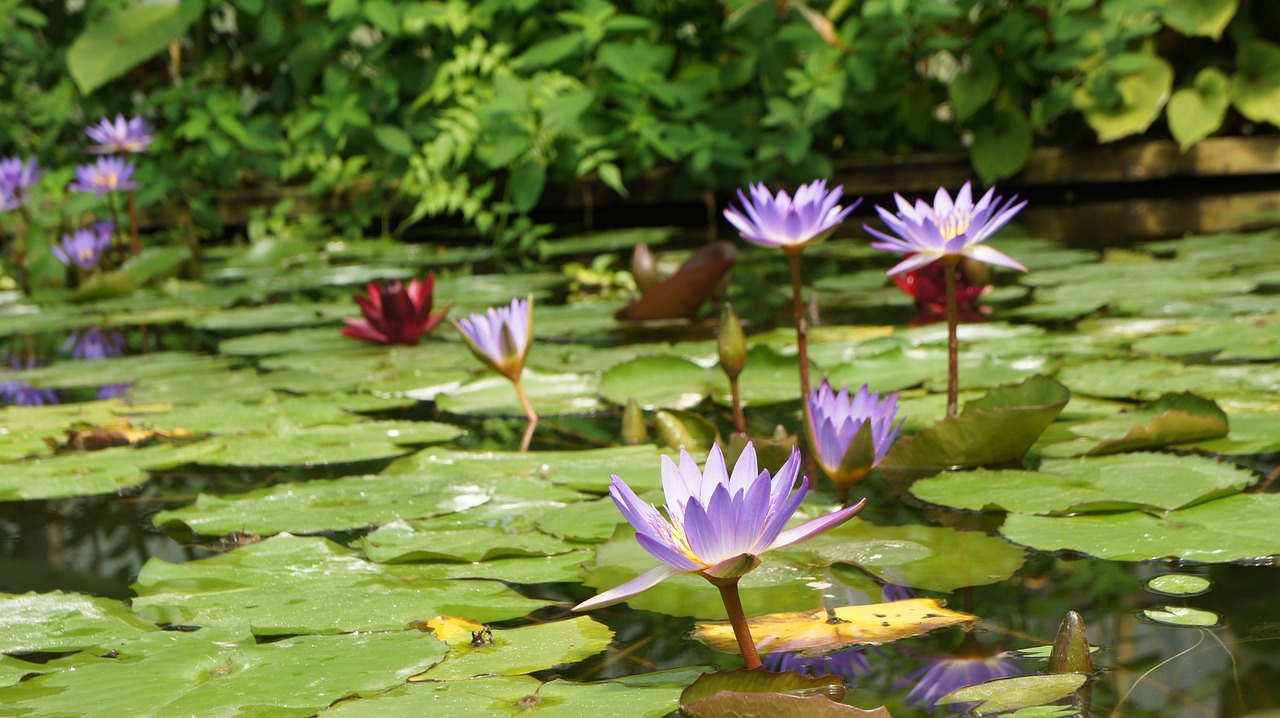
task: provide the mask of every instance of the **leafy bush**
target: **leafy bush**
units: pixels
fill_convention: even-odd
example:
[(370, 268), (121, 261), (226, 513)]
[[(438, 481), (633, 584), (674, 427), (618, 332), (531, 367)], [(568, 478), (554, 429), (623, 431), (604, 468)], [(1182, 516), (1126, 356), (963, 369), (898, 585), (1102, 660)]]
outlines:
[(159, 131), (158, 160), (141, 176), (143, 205), (188, 204), (198, 223), (217, 229), (218, 190), (299, 185), (327, 202), (339, 230), (356, 234), (375, 222), (392, 233), (431, 216), (458, 215), (511, 250), (544, 232), (526, 218), (550, 181), (594, 177), (623, 195), (628, 182), (658, 168), (676, 168), (672, 189), (732, 188), (754, 179), (802, 180), (833, 174), (833, 161), (928, 150), (967, 149), (975, 170), (986, 182), (1016, 174), (1027, 163), (1032, 145), (1113, 140), (1151, 132), (1161, 116), (1183, 149), (1218, 131), (1248, 122), (1280, 123), (1280, 11), (1271, 3), (1238, 4), (1238, 0), (1030, 0), (1013, 4), (964, 0), (837, 0), (809, 5), (796, 0), (729, 0), (724, 5), (666, 0), (305, 0), (296, 3), (238, 0), (139, 5), (125, 0), (87, 0), (83, 5), (0, 0), (0, 48), (7, 62), (0, 86), (0, 154), (38, 155), (46, 167), (78, 159), (83, 123), (118, 112), (148, 115)]

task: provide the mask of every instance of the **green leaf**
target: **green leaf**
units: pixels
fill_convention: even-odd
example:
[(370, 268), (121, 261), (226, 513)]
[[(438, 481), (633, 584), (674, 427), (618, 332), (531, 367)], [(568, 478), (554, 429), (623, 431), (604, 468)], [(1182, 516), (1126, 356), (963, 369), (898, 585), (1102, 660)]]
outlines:
[(990, 123), (984, 123), (975, 128), (971, 154), (972, 165), (986, 184), (1016, 174), (1027, 164), (1032, 148), (1032, 133), (1030, 124), (1024, 112), (1016, 107), (1007, 107), (998, 111)]
[(172, 468), (194, 462), (218, 449), (206, 441), (180, 447), (163, 444), (140, 448), (129, 446), (110, 448), (92, 452), (77, 452), (6, 466), (0, 473), (0, 501), (40, 499), (111, 494), (142, 485), (149, 479), (148, 469)]
[(114, 11), (102, 19), (86, 27), (67, 50), (67, 65), (69, 73), (82, 93), (88, 95), (101, 86), (123, 74), (138, 64), (165, 50), (170, 43), (180, 38), (204, 12), (204, 0), (182, 0), (178, 3), (137, 5)]
[(1045, 460), (1038, 471), (991, 471), (953, 472), (921, 480), (912, 485), (911, 494), (927, 502), (959, 509), (976, 511), (996, 509), (1019, 513), (1047, 514), (1101, 512), (1138, 508), (1171, 510), (1190, 505), (1216, 495), (1237, 492), (1256, 480), (1251, 472), (1204, 457), (1141, 453), (1084, 459)]
[[(540, 417), (590, 414), (600, 411), (602, 404), (596, 397), (596, 376), (573, 373), (548, 374), (525, 368), (522, 377), (522, 383), (529, 401)], [(524, 412), (511, 382), (505, 377), (494, 375), (472, 381), (436, 397), (436, 402), (441, 410), (455, 414), (524, 417)]]
[(1187, 36), (1205, 36), (1218, 40), (1238, 10), (1238, 0), (1166, 0), (1158, 6), (1163, 22)]
[(523, 213), (531, 211), (541, 197), (546, 180), (546, 168), (542, 161), (537, 158), (526, 156), (516, 163), (509, 175), (508, 180), (511, 184), (512, 190), (512, 201), (517, 211)]
[(1189, 393), (1165, 395), (1138, 410), (1123, 413), (1114, 419), (1073, 426), (1072, 431), (1080, 435), (1104, 439), (1098, 445), (1088, 451), (1090, 456), (1153, 448), (1218, 438), (1228, 435), (1228, 417), (1215, 402)]
[(1184, 152), (1199, 141), (1217, 131), (1223, 123), (1230, 101), (1230, 87), (1228, 77), (1216, 68), (1209, 67), (1201, 70), (1197, 75), (1192, 87), (1180, 89), (1172, 95), (1166, 112), (1170, 131)]
[(615, 635), (612, 630), (586, 616), (579, 617), (507, 630), (496, 629), (493, 633), (493, 643), (477, 647), (467, 646), (455, 647), (443, 661), (426, 672), (414, 677), (414, 681), (467, 681), (476, 677), (491, 675), (523, 675), (565, 664), (575, 663), (605, 650)]
[(957, 75), (947, 87), (948, 95), (955, 110), (957, 119), (963, 121), (988, 103), (994, 96), (999, 87), (1000, 75), (999, 66), (991, 55), (985, 52), (975, 52), (972, 56), (972, 64), (968, 71)]
[(1043, 551), (1069, 550), (1108, 560), (1135, 561), (1170, 558), (1209, 563), (1218, 563), (1270, 557), (1280, 553), (1280, 537), (1275, 530), (1275, 517), (1280, 508), (1280, 494), (1237, 494), (1181, 509), (1155, 515), (1138, 511), (1107, 514), (1056, 517), (1010, 514), (1000, 532), (1012, 541)]
[(1236, 72), (1232, 77), (1232, 96), (1234, 105), (1245, 117), (1256, 122), (1267, 122), (1275, 125), (1280, 123), (1280, 46), (1260, 39), (1241, 43), (1237, 51)]
[(411, 136), (401, 128), (391, 125), (377, 125), (373, 131), (374, 137), (378, 144), (391, 153), (404, 157), (413, 156), (415, 149), (415, 144)]
[(1152, 56), (1142, 69), (1122, 74), (1114, 79), (1116, 98), (1100, 95), (1100, 87), (1087, 84), (1077, 88), (1073, 98), (1074, 105), (1083, 112), (1086, 122), (1096, 131), (1100, 142), (1110, 142), (1130, 135), (1142, 133), (1156, 120), (1170, 95), (1174, 73), (1171, 65), (1162, 58)]
[(136, 257), (132, 257), (121, 267), (121, 273), (129, 277), (135, 286), (141, 287), (156, 280), (175, 276), (182, 266), (193, 257), (191, 250), (185, 246), (147, 247)]
[(392, 37), (398, 36), (401, 31), (401, 20), (399, 11), (392, 0), (365, 0), (363, 9), (365, 17)]
[(941, 705), (982, 701), (975, 713), (980, 716), (992, 715), (1021, 708), (1044, 705), (1055, 702), (1072, 694), (1089, 680), (1089, 676), (1076, 673), (1025, 676), (995, 680), (953, 691), (936, 702)]
[(680, 695), (680, 713), (689, 718), (732, 718), (749, 715), (767, 715), (779, 718), (836, 718), (842, 716), (873, 718), (891, 718), (884, 707), (866, 711), (842, 703), (845, 693), (843, 681), (836, 676), (808, 677), (795, 672), (773, 673), (757, 668), (703, 674)]
[(1190, 597), (1203, 594), (1210, 590), (1213, 584), (1212, 580), (1199, 575), (1176, 573), (1169, 573), (1156, 576), (1145, 582), (1144, 586), (1148, 591), (1163, 595), (1181, 597)]
[(639, 357), (616, 366), (604, 373), (600, 386), (600, 394), (613, 404), (624, 405), (633, 398), (643, 409), (686, 409), (696, 406), (711, 392), (723, 385), (727, 388), (727, 380), (718, 370), (705, 368), (685, 359), (669, 355)]
[(360, 545), (369, 558), (380, 563), (436, 561), (481, 562), (503, 557), (546, 556), (569, 552), (574, 549), (562, 540), (535, 531), (519, 533), (493, 528), (473, 528), (454, 530), (417, 531), (404, 521), (395, 521), (379, 528), (362, 539)]
[(1210, 628), (1220, 625), (1223, 619), (1220, 615), (1211, 611), (1188, 607), (1167, 606), (1163, 607), (1143, 609), (1140, 616), (1151, 622), (1167, 625), (1200, 628)]
[(131, 640), (158, 628), (140, 619), (122, 603), (113, 599), (58, 592), (48, 594), (0, 595), (0, 610), (6, 629), (0, 637), (0, 653), (68, 652)]
[(574, 55), (580, 51), (584, 44), (583, 35), (579, 32), (567, 32), (536, 43), (512, 60), (512, 64), (515, 69), (523, 71), (539, 70), (556, 64)]
[(1066, 387), (1053, 379), (1037, 376), (1019, 384), (995, 389), (982, 398), (969, 402), (958, 416), (946, 418), (924, 429), (915, 436), (899, 438), (881, 464), (882, 469), (912, 475), (933, 473), (957, 466), (996, 466), (1020, 460), (1067, 404), (1070, 394)]

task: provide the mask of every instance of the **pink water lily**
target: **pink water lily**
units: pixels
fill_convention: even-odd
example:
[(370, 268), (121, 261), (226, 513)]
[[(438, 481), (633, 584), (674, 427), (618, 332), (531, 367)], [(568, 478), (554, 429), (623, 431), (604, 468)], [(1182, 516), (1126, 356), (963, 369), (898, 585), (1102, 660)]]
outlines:
[(673, 575), (695, 572), (716, 584), (716, 579), (735, 579), (760, 565), (760, 554), (810, 539), (851, 519), (865, 501), (815, 519), (787, 530), (786, 526), (810, 488), (807, 476), (793, 492), (801, 463), (799, 450), (794, 450), (776, 476), (759, 470), (753, 444), (747, 444), (730, 474), (719, 446), (713, 447), (701, 472), (688, 452), (682, 449), (678, 466), (669, 456), (662, 457), (662, 480), (666, 501), (665, 514), (642, 500), (620, 477), (613, 475), (609, 493), (625, 518), (635, 527), (637, 542), (662, 563), (639, 577), (578, 604), (574, 610), (587, 610), (617, 603), (650, 588)]
[(900, 195), (894, 194), (898, 210), (896, 214), (877, 206), (879, 216), (897, 236), (893, 236), (864, 225), (865, 230), (881, 241), (871, 243), (874, 248), (907, 254), (907, 258), (887, 271), (890, 276), (922, 267), (945, 257), (967, 256), (982, 262), (1027, 271), (1023, 265), (1007, 255), (981, 243), (1010, 221), (1026, 204), (1015, 196), (1002, 204), (1003, 197), (994, 195), (995, 187), (991, 188), (974, 204), (970, 182), (966, 182), (953, 200), (944, 188), (937, 189), (932, 207), (919, 198), (913, 206)]

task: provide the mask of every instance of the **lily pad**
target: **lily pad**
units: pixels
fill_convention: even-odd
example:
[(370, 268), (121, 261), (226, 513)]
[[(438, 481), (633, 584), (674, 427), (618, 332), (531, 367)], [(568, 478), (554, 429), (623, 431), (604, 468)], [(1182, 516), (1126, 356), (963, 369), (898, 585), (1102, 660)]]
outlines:
[(167, 469), (200, 461), (217, 450), (217, 446), (205, 441), (183, 446), (163, 444), (139, 448), (129, 446), (109, 448), (100, 451), (69, 453), (47, 458), (34, 459), (23, 463), (6, 465), (0, 473), (0, 501), (41, 499), (111, 494), (142, 485), (149, 479), (148, 470)]
[(1223, 617), (1211, 611), (1189, 607), (1165, 606), (1166, 607), (1144, 609), (1139, 613), (1140, 617), (1150, 622), (1166, 625), (1183, 627), (1204, 628), (1214, 627), (1220, 625)]
[(974, 711), (977, 716), (993, 715), (1022, 708), (1052, 703), (1071, 695), (1088, 681), (1088, 676), (1076, 673), (1023, 676), (1000, 679), (962, 688), (952, 692), (936, 701), (941, 705), (982, 702)]
[(1169, 573), (1153, 577), (1144, 583), (1144, 588), (1151, 592), (1168, 596), (1189, 597), (1203, 594), (1209, 591), (1213, 584), (1212, 580), (1198, 575), (1179, 573)]
[(47, 594), (0, 595), (0, 643), (0, 653), (15, 654), (38, 652), (58, 652), (79, 650), (135, 639), (145, 632), (157, 630), (154, 625), (140, 619), (123, 604), (111, 599), (83, 595), (56, 592)]
[(1280, 554), (1280, 538), (1275, 529), (1275, 517), (1280, 508), (1280, 494), (1236, 494), (1186, 508), (1159, 514), (1135, 511), (1110, 514), (1052, 517), (1023, 514), (1010, 514), (1000, 532), (1012, 541), (1043, 551), (1070, 550), (1109, 560), (1138, 561), (1167, 558), (1214, 563), (1270, 558)]
[(647, 445), (588, 450), (520, 453), (514, 452), (469, 452), (432, 448), (394, 462), (383, 474), (408, 473), (441, 474), (460, 484), (481, 482), (483, 486), (510, 478), (526, 478), (597, 494), (607, 493), (611, 481), (610, 474), (620, 474), (635, 491), (640, 493), (661, 487), (660, 454), (656, 447)]
[(410, 681), (455, 681), (490, 675), (523, 675), (565, 664), (574, 663), (603, 651), (612, 641), (614, 634), (608, 627), (585, 616), (511, 629), (492, 629), (492, 637), (477, 647), (469, 637), (464, 645), (454, 645), (446, 659), (426, 672), (412, 677)]
[[(599, 411), (602, 405), (596, 397), (597, 381), (593, 376), (574, 373), (542, 374), (526, 368), (521, 379), (528, 399), (540, 416), (589, 414)], [(494, 375), (482, 378), (436, 395), (434, 400), (442, 410), (461, 415), (514, 416), (523, 417), (524, 413), (512, 383), (506, 378)]]
[(397, 630), (427, 615), (466, 615), (485, 623), (523, 616), (548, 602), (524, 598), (499, 583), (483, 581), (428, 580), (420, 577), (412, 565), (383, 565), (365, 561), (355, 552), (323, 539), (281, 535), (206, 559), (175, 564), (152, 558), (143, 568), (135, 585), (134, 610), (144, 617), (163, 623), (229, 627), (248, 623), (255, 635), (320, 634)]
[(1121, 509), (1146, 508), (1173, 510), (1225, 494), (1237, 492), (1257, 480), (1252, 473), (1205, 457), (1141, 453), (1084, 459), (1046, 460), (1037, 472), (984, 470), (948, 473), (920, 480), (912, 486), (911, 493), (926, 502), (964, 510), (999, 510), (1031, 514), (1052, 514), (1115, 511)]
[(547, 556), (572, 551), (573, 547), (554, 537), (536, 532), (513, 533), (495, 529), (478, 528), (453, 530), (417, 531), (404, 521), (397, 521), (382, 526), (361, 540), (361, 547), (370, 559), (381, 563), (434, 561), (479, 562), (505, 557), (528, 556)]
[(622, 363), (605, 372), (601, 380), (600, 394), (611, 403), (622, 405), (633, 399), (644, 409), (684, 409), (696, 406), (711, 393), (727, 387), (727, 378), (716, 369), (705, 368), (691, 361), (673, 356), (644, 356)]
[(835, 718), (843, 716), (870, 718), (891, 718), (883, 706), (868, 712), (842, 703), (845, 690), (840, 678), (803, 676), (794, 672), (770, 673), (761, 669), (741, 670), (713, 673), (702, 676), (680, 695), (680, 713), (689, 718), (733, 718), (750, 715), (767, 715), (782, 718)]
[(1072, 426), (1071, 430), (1079, 435), (1103, 439), (1087, 453), (1099, 455), (1159, 447), (1219, 438), (1228, 435), (1228, 417), (1215, 402), (1189, 393), (1166, 395), (1135, 411), (1123, 413), (1113, 419)]

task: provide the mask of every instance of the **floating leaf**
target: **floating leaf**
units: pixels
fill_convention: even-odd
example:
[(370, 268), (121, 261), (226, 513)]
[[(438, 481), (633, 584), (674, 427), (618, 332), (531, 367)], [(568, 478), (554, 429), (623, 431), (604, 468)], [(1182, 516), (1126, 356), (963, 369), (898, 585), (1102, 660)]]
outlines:
[(924, 429), (916, 436), (899, 438), (881, 464), (882, 469), (917, 475), (933, 473), (955, 466), (988, 466), (1004, 464), (1019, 460), (1067, 404), (1070, 393), (1063, 385), (1048, 377), (1033, 377), (1020, 384), (991, 390), (984, 398), (968, 402), (958, 416), (946, 418)]
[[(602, 406), (597, 397), (596, 379), (592, 376), (574, 373), (542, 374), (526, 368), (521, 379), (530, 402), (541, 416), (585, 414), (599, 411)], [(442, 410), (456, 414), (473, 415), (525, 416), (518, 397), (510, 381), (504, 377), (494, 375), (472, 381), (435, 397), (437, 404)]]
[(1209, 579), (1198, 575), (1178, 573), (1170, 573), (1153, 577), (1144, 583), (1144, 588), (1151, 592), (1163, 595), (1185, 597), (1200, 595), (1209, 591), (1214, 583)]
[(983, 716), (1056, 702), (1072, 694), (1088, 681), (1088, 676), (1076, 673), (1027, 676), (999, 679), (956, 690), (939, 699), (937, 703), (941, 705), (982, 702), (975, 710), (976, 715)]
[(1257, 480), (1251, 472), (1204, 457), (1141, 453), (1084, 459), (1045, 460), (1038, 471), (991, 471), (953, 472), (920, 480), (911, 486), (911, 493), (926, 502), (964, 510), (1003, 510), (1020, 513), (1048, 514), (1114, 511), (1118, 509), (1149, 508), (1172, 510), (1227, 493), (1235, 493)]
[[(1190, 393), (1166, 395), (1135, 411), (1123, 413), (1111, 420), (1073, 426), (1071, 431), (1081, 435), (1103, 439), (1098, 445), (1088, 451), (1088, 455), (1099, 455), (1153, 448), (1222, 437), (1228, 434), (1227, 416), (1215, 402)], [(1127, 425), (1127, 431), (1118, 438), (1103, 438), (1114, 429)]]
[[(747, 620), (760, 654), (802, 651), (807, 655), (819, 655), (857, 646), (878, 645), (952, 626), (969, 626), (981, 619), (976, 616), (944, 608), (942, 604), (932, 599), (908, 599), (895, 602), (812, 610), (805, 612), (777, 613)], [(696, 639), (717, 650), (731, 652), (738, 650), (731, 624), (699, 622), (692, 636)]]
[(1010, 514), (1000, 532), (1012, 541), (1043, 551), (1071, 550), (1104, 559), (1123, 561), (1139, 561), (1167, 558), (1216, 563), (1280, 556), (1280, 537), (1275, 530), (1275, 517), (1280, 509), (1280, 494), (1237, 494), (1158, 515), (1135, 511), (1110, 514), (1057, 517)]
[(603, 651), (613, 639), (614, 633), (607, 627), (584, 615), (575, 618), (510, 629), (493, 629), (491, 641), (478, 646), (471, 643), (453, 648), (444, 661), (424, 673), (413, 676), (410, 681), (435, 681), (468, 680), (478, 676), (495, 675), (522, 675), (576, 662)]
[(56, 592), (47, 594), (0, 595), (0, 621), (6, 628), (0, 636), (0, 653), (62, 652), (79, 650), (131, 640), (146, 632), (157, 630), (155, 626), (140, 619), (119, 601), (100, 597)]
[(162, 444), (145, 447), (120, 446), (92, 452), (77, 452), (5, 466), (0, 473), (0, 501), (40, 499), (111, 494), (139, 486), (149, 480), (148, 470), (166, 469), (196, 462), (216, 451), (218, 447), (205, 441), (185, 446)]
[(574, 549), (560, 540), (539, 532), (511, 533), (496, 529), (471, 529), (427, 531), (416, 531), (405, 521), (395, 521), (379, 528), (362, 539), (361, 546), (369, 559), (382, 563), (431, 561), (480, 562), (505, 557), (528, 556), (547, 556), (567, 552)]
[(845, 690), (842, 680), (833, 676), (815, 677), (803, 676), (795, 672), (773, 673), (757, 668), (703, 674), (680, 695), (680, 713), (689, 718), (733, 718), (750, 715), (767, 715), (782, 718), (835, 718), (841, 716), (872, 718), (890, 718), (884, 707), (866, 711), (843, 704)]
[(1222, 623), (1222, 616), (1214, 612), (1190, 607), (1167, 606), (1159, 608), (1142, 609), (1140, 616), (1151, 622), (1167, 625), (1184, 627), (1205, 628), (1214, 627)]

